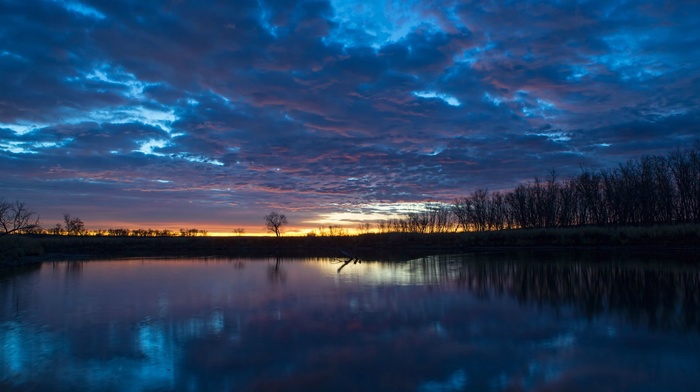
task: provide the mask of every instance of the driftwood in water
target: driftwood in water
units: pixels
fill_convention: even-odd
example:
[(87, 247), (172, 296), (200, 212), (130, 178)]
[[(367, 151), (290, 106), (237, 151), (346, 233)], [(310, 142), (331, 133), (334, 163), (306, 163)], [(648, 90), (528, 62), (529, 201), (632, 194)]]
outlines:
[(342, 249), (339, 248), (339, 250), (343, 255), (347, 257), (347, 259), (345, 260), (340, 260), (338, 261), (344, 264), (338, 268), (337, 272), (340, 273), (342, 269), (350, 263), (357, 264), (358, 262), (361, 263), (360, 259), (356, 257), (351, 255), (347, 252)]

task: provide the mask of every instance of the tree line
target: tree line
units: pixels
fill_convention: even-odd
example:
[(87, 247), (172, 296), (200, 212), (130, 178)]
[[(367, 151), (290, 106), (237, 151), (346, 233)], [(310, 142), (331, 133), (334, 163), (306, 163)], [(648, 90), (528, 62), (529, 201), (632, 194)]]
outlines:
[[(112, 237), (188, 237), (207, 236), (209, 231), (193, 228), (186, 229), (182, 228), (177, 231), (168, 229), (139, 229), (117, 228), (112, 228), (108, 229), (98, 229), (90, 232), (90, 235)], [(72, 233), (69, 231), (65, 231), (64, 234), (75, 235), (84, 235), (88, 232), (81, 233)]]
[(177, 231), (168, 229), (137, 229), (119, 228), (99, 229), (88, 232), (80, 220), (80, 223), (63, 226), (58, 224), (48, 232), (44, 231), (40, 234), (63, 235), (86, 235), (108, 237), (188, 237), (207, 236), (209, 231), (193, 228), (186, 229), (182, 228)]
[(427, 203), (423, 210), (409, 213), (403, 217), (379, 221), (376, 226), (378, 232), (408, 232), (433, 233), (463, 231), (480, 231), (525, 228), (541, 228), (599, 226), (640, 226), (700, 223), (700, 141), (691, 148), (675, 150), (665, 155), (645, 156), (639, 159), (633, 159), (612, 168), (595, 170), (582, 167), (580, 174), (564, 180), (559, 179), (557, 172), (553, 170), (543, 179), (535, 177), (533, 181), (519, 185), (507, 192), (476, 189), (467, 196), (455, 199), (451, 204), (439, 203)]
[(132, 237), (173, 237), (178, 236), (187, 237), (204, 236), (208, 235), (208, 231), (194, 228), (174, 230), (140, 229), (117, 228), (101, 229), (89, 231), (85, 228), (85, 224), (80, 218), (65, 214), (63, 224), (57, 223), (49, 229), (42, 228), (39, 222), (39, 216), (34, 212), (28, 209), (24, 203), (17, 201), (13, 203), (0, 200), (0, 236), (11, 234), (29, 234), (62, 235), (80, 236), (87, 235), (97, 236)]

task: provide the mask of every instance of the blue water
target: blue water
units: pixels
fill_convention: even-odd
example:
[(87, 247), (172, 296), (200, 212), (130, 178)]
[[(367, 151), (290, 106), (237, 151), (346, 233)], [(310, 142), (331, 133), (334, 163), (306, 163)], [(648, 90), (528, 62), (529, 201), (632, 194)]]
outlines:
[(160, 259), (46, 263), (42, 267), (0, 275), (0, 391), (85, 391), (589, 391), (700, 391), (700, 267), (643, 262), (588, 262), (493, 255), (466, 254), (390, 263), (368, 262), (344, 265), (329, 259), (266, 260), (188, 259)]

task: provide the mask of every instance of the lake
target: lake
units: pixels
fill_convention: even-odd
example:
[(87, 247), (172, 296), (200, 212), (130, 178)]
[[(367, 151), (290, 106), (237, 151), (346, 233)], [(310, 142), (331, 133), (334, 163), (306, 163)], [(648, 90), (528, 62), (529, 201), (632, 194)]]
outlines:
[(504, 252), (430, 257), (398, 262), (339, 263), (333, 259), (152, 259), (46, 263), (33, 268), (0, 274), (0, 391), (75, 391), (480, 391), (700, 391), (700, 269), (696, 265), (630, 257), (585, 257), (551, 253), (536, 255)]

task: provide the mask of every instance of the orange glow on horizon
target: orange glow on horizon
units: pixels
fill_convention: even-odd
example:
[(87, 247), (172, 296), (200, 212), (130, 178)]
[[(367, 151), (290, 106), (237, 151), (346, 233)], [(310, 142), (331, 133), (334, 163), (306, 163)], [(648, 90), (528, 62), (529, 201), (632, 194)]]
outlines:
[[(204, 224), (198, 224), (190, 222), (179, 224), (168, 223), (154, 224), (131, 224), (123, 222), (98, 222), (97, 224), (85, 225), (89, 235), (95, 235), (101, 231), (105, 231), (109, 229), (127, 229), (131, 231), (140, 230), (171, 230), (177, 237), (180, 233), (180, 229), (191, 229), (206, 230), (206, 236), (214, 237), (261, 236), (274, 236), (273, 232), (267, 232), (263, 226), (210, 225)], [(318, 227), (300, 226), (290, 226), (282, 228), (282, 236), (305, 236), (318, 231)], [(357, 229), (349, 227), (344, 227), (348, 234), (353, 234)], [(243, 229), (243, 233), (238, 233), (233, 230), (238, 228)], [(44, 228), (49, 231), (52, 226), (48, 226)]]
[[(312, 234), (320, 236), (328, 235), (335, 230), (337, 234), (350, 236), (368, 232), (373, 234), (378, 231), (376, 222), (390, 219), (401, 218), (407, 213), (423, 210), (426, 202), (401, 202), (397, 203), (370, 203), (360, 207), (368, 208), (371, 212), (360, 212), (342, 211), (318, 213), (315, 217), (311, 214), (303, 219), (289, 218), (297, 224), (283, 227), (282, 236), (306, 236)], [(84, 217), (85, 227), (89, 232), (94, 233), (110, 229), (143, 230), (169, 230), (178, 236), (181, 229), (186, 230), (190, 229), (205, 230), (207, 236), (217, 237), (240, 236), (274, 236), (274, 234), (266, 231), (262, 218), (259, 224), (242, 223), (238, 224), (234, 221), (229, 224), (206, 222), (201, 221), (197, 222), (168, 221), (154, 222), (133, 222), (118, 220), (94, 220), (89, 217)], [(42, 219), (46, 230), (50, 231), (55, 225), (50, 223), (53, 219)], [(360, 224), (371, 224), (370, 230), (360, 228)], [(56, 217), (53, 221), (62, 224), (62, 217)], [(243, 229), (243, 233), (238, 233), (235, 229)]]

